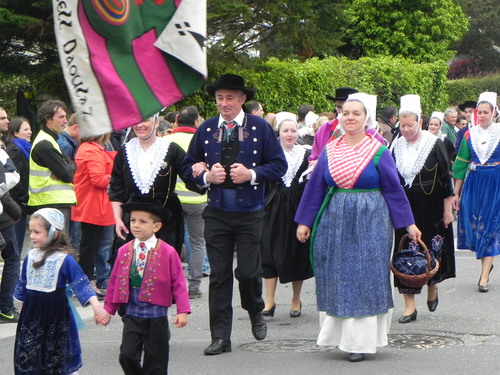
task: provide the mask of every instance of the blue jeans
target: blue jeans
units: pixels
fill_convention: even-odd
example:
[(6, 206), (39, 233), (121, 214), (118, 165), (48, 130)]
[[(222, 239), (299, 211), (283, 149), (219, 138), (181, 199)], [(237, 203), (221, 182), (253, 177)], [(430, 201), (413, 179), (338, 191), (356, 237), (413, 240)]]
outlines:
[(72, 246), (76, 254), (79, 254), (79, 250), (81, 239), (81, 226), (80, 222), (78, 222), (71, 220), (69, 226), (69, 232), (71, 243)]
[(26, 231), (26, 226), (27, 222), (26, 215), (21, 215), (21, 217), (18, 222), (14, 225), (14, 229), (16, 234), (16, 238), (19, 252), (22, 253), (24, 242)]
[(14, 309), (13, 300), (13, 295), (18, 282), (20, 269), (20, 252), (18, 247), (14, 225), (12, 225), (0, 231), (6, 242), (6, 247), (1, 250), (1, 255), (4, 260), (4, 265), (2, 275), (2, 280), (0, 290), (0, 310), (4, 313), (9, 313)]
[(99, 245), (98, 250), (95, 261), (95, 266), (96, 284), (99, 288), (102, 283), (109, 279), (111, 267), (108, 261), (111, 255), (111, 251), (113, 243), (114, 229), (114, 225), (109, 226), (105, 226), (102, 232), (101, 239)]

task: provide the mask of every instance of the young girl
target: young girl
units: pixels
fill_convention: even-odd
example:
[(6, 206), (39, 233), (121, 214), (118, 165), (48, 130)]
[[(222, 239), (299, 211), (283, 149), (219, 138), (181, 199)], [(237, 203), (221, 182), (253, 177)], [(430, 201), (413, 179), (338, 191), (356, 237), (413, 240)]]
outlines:
[(29, 225), (32, 248), (23, 262), (22, 273), (14, 297), (23, 303), (17, 328), (14, 358), (15, 374), (76, 374), (82, 365), (81, 350), (75, 318), (70, 309), (70, 302), (65, 293), (68, 284), (82, 305), (92, 304), (96, 324), (108, 325), (110, 317), (100, 305), (89, 281), (72, 255), (68, 237), (61, 231), (64, 227), (64, 216), (58, 209), (43, 208), (32, 214)]

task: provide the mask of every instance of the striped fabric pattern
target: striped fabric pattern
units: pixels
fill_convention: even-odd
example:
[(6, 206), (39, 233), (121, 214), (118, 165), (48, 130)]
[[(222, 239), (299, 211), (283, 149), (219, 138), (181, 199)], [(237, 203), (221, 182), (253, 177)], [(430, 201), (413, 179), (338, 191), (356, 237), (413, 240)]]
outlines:
[(339, 188), (344, 189), (352, 189), (360, 175), (367, 165), (372, 159), (382, 144), (375, 139), (367, 135), (363, 139), (360, 143), (353, 147), (349, 146), (345, 139), (345, 134), (326, 145), (326, 150), (328, 161), (328, 165), (329, 171), (333, 179)]

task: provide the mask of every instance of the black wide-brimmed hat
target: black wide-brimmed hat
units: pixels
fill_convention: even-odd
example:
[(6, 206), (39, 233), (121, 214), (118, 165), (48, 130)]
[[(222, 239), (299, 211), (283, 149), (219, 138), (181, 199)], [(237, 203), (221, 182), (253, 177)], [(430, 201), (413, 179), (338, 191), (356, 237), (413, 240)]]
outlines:
[(205, 91), (212, 96), (215, 96), (215, 90), (221, 89), (240, 90), (246, 94), (246, 102), (252, 99), (257, 91), (256, 89), (250, 88), (245, 86), (244, 78), (238, 75), (232, 74), (225, 74), (220, 76), (215, 84), (205, 84)]
[(356, 93), (359, 91), (351, 87), (340, 87), (342, 88), (337, 88), (335, 91), (335, 97), (332, 96), (327, 94), (325, 95), (326, 99), (333, 101), (343, 101), (347, 100), (347, 99), (350, 94)]
[(145, 211), (160, 217), (164, 222), (169, 220), (172, 215), (171, 211), (163, 206), (159, 200), (146, 196), (135, 195), (131, 197), (130, 201), (121, 205), (121, 207), (125, 212), (140, 211)]
[(458, 108), (462, 111), (465, 111), (465, 108), (475, 108), (477, 107), (477, 103), (476, 101), (472, 101), (468, 100), (470, 101), (465, 101), (465, 102), (459, 105), (458, 104)]

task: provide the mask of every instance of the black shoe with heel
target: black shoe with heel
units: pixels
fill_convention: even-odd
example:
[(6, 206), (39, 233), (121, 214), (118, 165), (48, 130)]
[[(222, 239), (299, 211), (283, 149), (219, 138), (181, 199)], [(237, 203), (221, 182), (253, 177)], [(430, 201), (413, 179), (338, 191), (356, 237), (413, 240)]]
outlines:
[(434, 312), (437, 308), (439, 301), (437, 287), (436, 288), (436, 297), (433, 301), (427, 300), (427, 305), (430, 312)]
[(417, 319), (417, 310), (415, 309), (413, 313), (410, 315), (404, 315), (399, 318), (399, 323), (404, 324), (409, 323), (412, 321), (416, 321)]
[(300, 306), (298, 310), (290, 310), (290, 317), (295, 318), (300, 316), (301, 314), (302, 302), (300, 302)]
[[(481, 279), (481, 275), (478, 282), (478, 291), (482, 293), (485, 293), (489, 291), (488, 285), (481, 285), (480, 283)], [(488, 283), (489, 281), (489, 275), (493, 269), (494, 267), (493, 263), (488, 274)]]
[(262, 316), (269, 317), (273, 317), (274, 315), (275, 310), (276, 308), (276, 304), (274, 304), (272, 308), (268, 310), (263, 310), (262, 312)]

